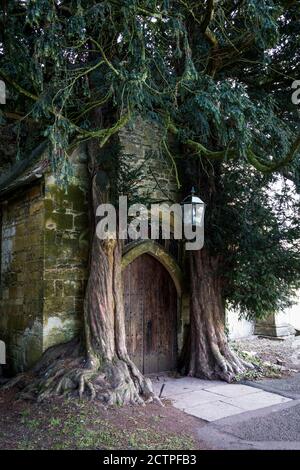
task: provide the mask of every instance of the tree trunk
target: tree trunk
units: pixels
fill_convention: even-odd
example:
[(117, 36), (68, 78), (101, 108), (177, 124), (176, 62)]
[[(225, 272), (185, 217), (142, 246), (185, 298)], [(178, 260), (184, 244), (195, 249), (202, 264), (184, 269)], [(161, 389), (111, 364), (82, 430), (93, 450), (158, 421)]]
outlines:
[[(186, 193), (190, 187), (201, 188), (201, 196), (208, 206), (205, 228), (206, 240), (202, 249), (187, 252), (187, 258), (189, 270), (190, 286), (190, 326), (180, 363), (181, 370), (188, 375), (205, 379), (220, 379), (230, 382), (239, 374), (243, 374), (249, 368), (253, 369), (253, 365), (240, 358), (230, 349), (225, 332), (225, 309), (223, 269), (223, 261), (219, 246), (214, 244), (213, 224), (219, 223), (219, 203), (223, 190), (221, 175), (222, 171), (220, 163), (209, 164), (204, 160), (196, 159), (187, 152), (185, 173)], [(187, 150), (183, 148), (183, 154)]]
[[(131, 402), (142, 402), (141, 398), (148, 399), (154, 397), (150, 380), (146, 380), (128, 356), (126, 345), (125, 318), (121, 264), (122, 251), (119, 239), (99, 240), (94, 229), (92, 246), (89, 279), (87, 284), (84, 309), (85, 336), (87, 355), (87, 367), (92, 370), (102, 371), (104, 379), (110, 383), (109, 391), (104, 386), (104, 393), (103, 398), (107, 401), (126, 403)], [(107, 202), (106, 198), (97, 185), (96, 174), (92, 178), (92, 193), (93, 213), (95, 217), (97, 207), (102, 203)]]
[[(97, 184), (97, 175), (98, 167), (95, 156), (95, 147), (91, 146), (90, 151), (91, 197), (91, 213), (92, 239), (90, 255), (90, 266), (84, 304), (84, 328), (85, 336), (83, 344), (73, 341), (64, 345), (55, 346), (47, 351), (33, 370), (34, 376), (25, 374), (12, 381), (8, 386), (20, 385), (22, 390), (21, 397), (26, 398), (35, 397), (39, 400), (43, 400), (53, 395), (65, 394), (69, 395), (79, 394), (80, 398), (85, 395), (93, 399), (96, 398), (108, 404), (119, 404), (134, 403), (143, 404), (154, 399), (161, 403), (158, 397), (154, 395), (150, 379), (145, 378), (128, 356), (126, 345), (125, 319), (121, 265), (122, 250), (118, 235), (116, 239), (99, 240), (96, 233), (96, 213), (98, 206), (102, 203), (107, 203), (109, 198), (106, 190), (101, 190)], [(99, 151), (97, 144), (96, 151)]]
[(221, 379), (230, 382), (236, 375), (245, 372), (246, 368), (253, 366), (239, 358), (230, 350), (225, 333), (225, 310), (222, 295), (222, 282), (218, 257), (211, 256), (206, 248), (198, 251), (191, 251), (188, 253), (189, 259), (191, 286), (191, 297), (190, 344), (187, 371), (187, 375), (207, 379)]

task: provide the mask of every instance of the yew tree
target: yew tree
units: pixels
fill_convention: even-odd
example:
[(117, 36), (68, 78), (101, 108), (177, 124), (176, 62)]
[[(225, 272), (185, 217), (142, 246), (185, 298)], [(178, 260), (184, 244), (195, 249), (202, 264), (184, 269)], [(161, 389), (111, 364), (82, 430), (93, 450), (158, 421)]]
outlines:
[[(40, 142), (46, 141), (53, 170), (66, 186), (72, 173), (70, 154), (78, 145), (87, 145), (91, 181), (92, 227), (95, 223), (95, 211), (100, 202), (113, 198), (101, 184), (98, 172), (103, 170), (102, 149), (111, 144), (111, 178), (117, 178), (121, 152), (115, 142), (118, 131), (139, 117), (159, 125), (162, 130), (161, 150), (169, 160), (182, 192), (188, 192), (193, 184), (207, 205), (204, 249), (187, 253), (191, 294), (191, 324), (179, 368), (191, 376), (231, 380), (250, 366), (229, 349), (225, 333), (225, 306), (235, 307), (247, 318), (263, 316), (289, 305), (292, 295), (299, 286), (299, 168), (300, 135), (297, 103), (292, 101), (293, 82), (300, 78), (300, 9), (297, 1), (287, 0), (17, 0), (1, 2), (0, 75), (8, 90), (7, 104), (0, 107), (2, 146), (5, 135), (10, 134), (15, 144), (15, 159), (25, 159)], [(94, 234), (91, 242), (90, 269), (84, 308), (85, 336), (82, 349), (67, 345), (49, 350), (35, 371), (37, 379), (27, 387), (42, 397), (75, 389), (108, 401), (137, 402), (153, 398), (151, 384), (132, 363), (126, 349), (121, 270), (121, 249), (119, 240), (100, 241)]]

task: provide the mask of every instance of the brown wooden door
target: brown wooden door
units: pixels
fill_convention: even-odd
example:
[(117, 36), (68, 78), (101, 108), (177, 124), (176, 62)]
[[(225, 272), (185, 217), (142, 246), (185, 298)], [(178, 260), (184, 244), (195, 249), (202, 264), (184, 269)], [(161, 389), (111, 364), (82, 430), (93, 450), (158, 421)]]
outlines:
[(177, 294), (175, 286), (169, 274), (159, 261), (145, 253), (128, 265), (123, 274), (125, 310), (125, 322), (128, 353), (133, 361), (143, 373), (147, 374), (175, 369), (176, 365), (177, 345), (176, 337), (177, 325)]

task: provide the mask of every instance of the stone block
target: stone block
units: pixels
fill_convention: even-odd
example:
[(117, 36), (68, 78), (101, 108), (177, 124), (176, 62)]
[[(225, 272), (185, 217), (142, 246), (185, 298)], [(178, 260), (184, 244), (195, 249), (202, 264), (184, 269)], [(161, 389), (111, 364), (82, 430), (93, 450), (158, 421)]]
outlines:
[(60, 316), (60, 314), (63, 316), (70, 313), (73, 314), (75, 307), (75, 302), (74, 297), (70, 296), (68, 297), (59, 297), (49, 298), (49, 297), (44, 300), (44, 318), (48, 318), (50, 316)]
[(294, 329), (289, 324), (282, 321), (280, 319), (276, 314), (274, 314), (265, 319), (260, 319), (256, 321), (254, 330), (254, 334), (257, 335), (275, 337), (283, 337), (295, 334), (294, 333)]
[(29, 189), (27, 195), (28, 198), (31, 199), (40, 197), (42, 194), (42, 189), (41, 185), (36, 185), (30, 188)]
[(215, 394), (219, 395), (220, 400), (220, 396), (225, 397), (233, 398), (236, 397), (240, 397), (246, 395), (255, 394), (259, 392), (260, 392), (260, 390), (255, 388), (240, 384), (226, 384), (222, 385), (219, 385), (212, 387), (209, 388), (209, 391)]
[(60, 230), (72, 230), (74, 227), (73, 215), (71, 214), (55, 214), (55, 216), (58, 222), (57, 228)]
[(68, 203), (69, 201), (68, 207), (72, 208), (74, 211), (81, 212), (85, 212), (87, 209), (87, 204), (86, 193), (84, 189), (79, 187), (80, 186), (73, 185), (69, 185), (67, 192)]
[(52, 216), (48, 218), (47, 218), (45, 223), (45, 227), (47, 231), (56, 231), (57, 227), (57, 224), (53, 217)]
[(47, 297), (55, 296), (56, 294), (55, 285), (55, 281), (53, 280), (44, 280), (43, 282), (43, 286), (44, 298)]
[(192, 408), (186, 408), (185, 412), (201, 419), (208, 421), (216, 421), (216, 420), (242, 413), (244, 410), (238, 407), (231, 404), (225, 403), (221, 401), (217, 401), (209, 403), (203, 404)]
[(290, 401), (290, 399), (276, 394), (262, 391), (258, 390), (259, 393), (253, 394), (248, 394), (238, 397), (231, 398), (227, 397), (221, 400), (224, 402), (238, 407), (244, 410), (250, 411), (251, 410), (255, 410), (266, 407), (281, 404)]
[(5, 288), (4, 290), (3, 288), (3, 292), (2, 296), (3, 300), (8, 300), (9, 298), (9, 288)]
[(45, 212), (46, 214), (50, 213), (54, 210), (55, 206), (54, 202), (51, 196), (51, 192), (48, 191), (45, 195), (44, 200), (44, 206)]
[(74, 217), (74, 228), (78, 230), (78, 229), (81, 230), (89, 227), (89, 218), (87, 214), (85, 212), (84, 214), (76, 215)]
[(65, 280), (63, 290), (64, 288), (64, 295), (67, 296), (81, 296), (82, 294), (82, 285), (81, 281), (77, 281)]
[(30, 209), (29, 213), (31, 216), (37, 213), (38, 212), (42, 211), (44, 207), (44, 201), (42, 200), (38, 200), (30, 205)]

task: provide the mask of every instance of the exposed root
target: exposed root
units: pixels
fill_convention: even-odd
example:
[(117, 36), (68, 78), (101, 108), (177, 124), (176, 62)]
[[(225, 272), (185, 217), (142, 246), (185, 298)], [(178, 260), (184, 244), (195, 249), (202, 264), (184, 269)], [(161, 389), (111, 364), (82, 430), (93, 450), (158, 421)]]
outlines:
[(7, 388), (16, 386), (20, 389), (19, 398), (36, 400), (40, 402), (55, 396), (77, 397), (81, 399), (98, 400), (107, 405), (137, 404), (142, 405), (154, 401), (163, 406), (161, 400), (154, 394), (151, 381), (143, 376), (131, 361), (116, 359), (112, 361), (108, 361), (99, 368), (89, 368), (86, 359), (82, 356), (76, 357), (68, 355), (65, 350), (60, 347), (60, 352), (56, 348), (46, 353), (36, 367), (30, 373), (18, 375), (3, 386)]
[(250, 363), (245, 361), (241, 358), (235, 353), (226, 345), (225, 351), (221, 351), (217, 344), (214, 343), (211, 347), (214, 357), (216, 364), (215, 376), (229, 383), (235, 379), (237, 375), (242, 375), (246, 373), (250, 369), (254, 369), (254, 365)]
[(15, 387), (19, 387), (22, 386), (22, 385), (26, 379), (26, 375), (24, 374), (18, 374), (17, 376), (11, 379), (6, 381), (1, 387), (2, 390), (9, 390)]
[(228, 344), (224, 343), (222, 348), (218, 345), (216, 341), (209, 342), (209, 347), (211, 354), (210, 360), (203, 361), (203, 363), (193, 355), (188, 374), (189, 376), (193, 376), (210, 380), (223, 380), (229, 383), (233, 382), (237, 376), (242, 377), (248, 370), (252, 370), (256, 367), (249, 362), (245, 361), (229, 348)]

